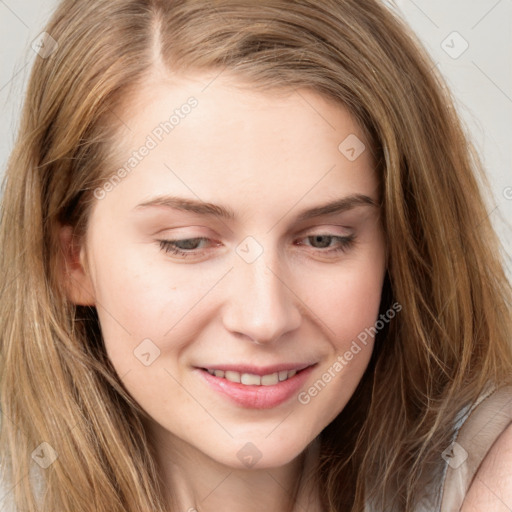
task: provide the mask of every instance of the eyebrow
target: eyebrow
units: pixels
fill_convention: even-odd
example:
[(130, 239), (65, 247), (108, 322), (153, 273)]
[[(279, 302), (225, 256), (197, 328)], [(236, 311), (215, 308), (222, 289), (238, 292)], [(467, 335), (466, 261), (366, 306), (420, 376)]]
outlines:
[[(236, 217), (235, 212), (229, 207), (191, 199), (173, 196), (158, 196), (136, 206), (134, 210), (144, 209), (151, 207), (165, 207), (176, 210), (190, 212), (200, 215), (209, 216), (233, 221)], [(354, 208), (360, 206), (370, 206), (378, 208), (380, 205), (373, 199), (368, 196), (361, 194), (352, 194), (312, 208), (302, 211), (296, 216), (295, 220), (299, 222), (317, 217), (340, 213)]]

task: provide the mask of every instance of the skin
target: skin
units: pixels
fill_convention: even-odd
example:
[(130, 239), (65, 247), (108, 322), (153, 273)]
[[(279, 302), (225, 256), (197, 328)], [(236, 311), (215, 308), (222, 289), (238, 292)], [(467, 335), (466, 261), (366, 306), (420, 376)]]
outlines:
[[(308, 472), (314, 465), (318, 435), (343, 409), (363, 375), (374, 347), (372, 338), (307, 405), (295, 397), (272, 409), (252, 409), (233, 404), (203, 381), (193, 368), (243, 362), (260, 366), (291, 362), (317, 363), (302, 390), (308, 390), (350, 347), (353, 339), (377, 321), (386, 265), (386, 244), (378, 207), (361, 205), (344, 212), (299, 222), (294, 219), (299, 212), (351, 194), (365, 194), (378, 203), (378, 182), (368, 141), (347, 109), (311, 91), (256, 92), (226, 73), (212, 81), (217, 74), (172, 77), (156, 73), (119, 115), (127, 126), (120, 132), (115, 169), (123, 164), (161, 121), (193, 95), (200, 104), (103, 199), (95, 199), (86, 237), (76, 246), (70, 247), (71, 228), (63, 226), (60, 237), (67, 257), (67, 290), (73, 302), (97, 307), (107, 353), (126, 388), (150, 417), (147, 424), (167, 488), (174, 489), (179, 510), (213, 510), (282, 511), (303, 465)], [(163, 207), (136, 208), (139, 204), (163, 193), (227, 206), (235, 212), (235, 220), (220, 219)], [(196, 255), (185, 258), (161, 251), (159, 240), (199, 238), (210, 239), (194, 246)], [(353, 133), (367, 148), (352, 162), (337, 147)], [(133, 353), (146, 338), (160, 349), (160, 355), (147, 367)], [(303, 485), (296, 510), (319, 510), (316, 490)], [(250, 235), (263, 253), (249, 264), (235, 250)], [(250, 441), (262, 456), (254, 466), (248, 468), (236, 455)], [(355, 243), (343, 252), (325, 252), (339, 246), (336, 236), (356, 235)], [(322, 242), (309, 237), (324, 234), (335, 237)]]
[(505, 512), (512, 511), (512, 424), (498, 437), (478, 469), (464, 501), (461, 512), (478, 512), (482, 511)]

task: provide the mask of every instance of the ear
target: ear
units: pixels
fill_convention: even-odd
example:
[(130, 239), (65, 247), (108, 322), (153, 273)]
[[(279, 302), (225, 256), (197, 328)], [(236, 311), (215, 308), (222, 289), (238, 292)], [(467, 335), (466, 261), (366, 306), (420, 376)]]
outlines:
[(68, 225), (59, 226), (60, 258), (63, 263), (59, 267), (61, 281), (64, 287), (68, 300), (77, 305), (91, 306), (95, 305), (95, 295), (91, 280), (86, 263), (85, 250), (85, 246), (78, 243), (73, 235), (73, 227)]

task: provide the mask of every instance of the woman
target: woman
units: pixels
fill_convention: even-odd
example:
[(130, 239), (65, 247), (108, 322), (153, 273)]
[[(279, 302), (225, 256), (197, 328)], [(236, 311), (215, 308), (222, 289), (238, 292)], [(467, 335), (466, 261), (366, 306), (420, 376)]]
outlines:
[[(448, 511), (510, 503), (511, 484), (504, 470), (511, 462), (511, 291), (477, 180), (483, 177), (439, 77), (424, 52), (393, 14), (375, 0), (219, 2), (144, 0), (63, 1), (50, 22), (29, 84), (19, 139), (8, 166), (2, 207), (1, 394), (2, 407), (1, 458), (10, 495), (17, 510), (173, 511), (177, 510)], [(491, 493), (481, 483), (500, 481)]]

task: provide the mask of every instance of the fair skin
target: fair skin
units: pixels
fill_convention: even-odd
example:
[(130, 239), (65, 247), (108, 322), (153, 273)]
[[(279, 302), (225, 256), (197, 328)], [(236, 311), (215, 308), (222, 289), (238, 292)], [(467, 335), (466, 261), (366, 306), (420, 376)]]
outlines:
[[(299, 213), (354, 194), (363, 195), (378, 204), (378, 183), (371, 152), (360, 128), (345, 109), (310, 91), (263, 94), (242, 86), (233, 78), (219, 77), (202, 93), (212, 76), (184, 77), (170, 81), (158, 75), (120, 115), (128, 126), (119, 136), (120, 166), (167, 115), (193, 95), (200, 104), (110, 192), (94, 204), (86, 238), (68, 262), (68, 290), (74, 303), (96, 305), (108, 355), (127, 389), (151, 418), (147, 423), (167, 488), (175, 491), (179, 510), (216, 511), (220, 510), (283, 511), (303, 464), (310, 468), (310, 455), (304, 462), (305, 450), (343, 409), (363, 375), (372, 352), (373, 338), (306, 404), (298, 401), (298, 392), (310, 389), (347, 350), (358, 335), (377, 321), (386, 264), (386, 247), (378, 206), (356, 202), (344, 210), (300, 220)], [(211, 387), (198, 373), (201, 369), (238, 363), (265, 366), (283, 363), (306, 363), (314, 365), (302, 387), (281, 404), (264, 409), (238, 405)], [(136, 207), (159, 195), (170, 195), (222, 205), (234, 210), (234, 219), (218, 218), (161, 206)], [(186, 258), (162, 251), (159, 240), (188, 240), (200, 237), (208, 240), (178, 247), (193, 253)], [(351, 162), (337, 147), (352, 133), (368, 148)], [(146, 338), (159, 348), (160, 354), (148, 367), (134, 356), (134, 350)], [(319, 496), (302, 486), (295, 510), (318, 510)], [(260, 454), (256, 464), (249, 467), (238, 456), (247, 443)], [(70, 229), (62, 229), (63, 246), (69, 243)], [(256, 259), (250, 262), (241, 256), (247, 247)], [(353, 245), (341, 246), (350, 235), (356, 237)]]
[[(240, 86), (236, 79), (206, 75), (169, 80), (156, 73), (129, 106), (119, 113), (127, 127), (120, 132), (115, 169), (120, 168), (177, 106), (183, 105), (191, 95), (197, 98), (200, 104), (151, 150), (126, 177), (103, 197), (95, 200), (85, 239), (67, 259), (67, 290), (72, 301), (97, 307), (107, 352), (125, 387), (150, 417), (146, 424), (155, 447), (165, 486), (176, 494), (166, 498), (180, 510), (216, 511), (220, 510), (283, 511), (302, 468), (313, 472), (316, 436), (342, 411), (364, 373), (374, 344), (372, 338), (309, 403), (301, 403), (296, 395), (279, 405), (265, 409), (236, 405), (202, 379), (198, 369), (246, 362), (259, 367), (280, 363), (315, 363), (299, 392), (305, 392), (330, 372), (337, 357), (348, 351), (354, 339), (377, 320), (386, 263), (386, 244), (377, 206), (361, 205), (333, 214), (297, 221), (298, 213), (353, 194), (363, 194), (378, 203), (377, 178), (367, 140), (346, 109), (306, 90), (283, 94), (259, 93)], [(234, 212), (233, 220), (157, 206), (137, 206), (164, 194), (226, 206)], [(295, 510), (320, 511), (318, 494), (306, 485), (301, 488)], [(368, 148), (352, 161), (337, 148), (352, 133)], [(205, 237), (204, 241), (177, 246), (192, 253), (185, 257), (162, 251), (160, 240), (188, 240)], [(151, 364), (145, 365), (133, 353), (144, 339), (161, 352)], [(497, 470), (506, 475), (498, 453), (478, 474), (485, 481), (492, 481)], [(238, 455), (250, 441), (260, 455), (255, 465), (248, 467)], [(474, 511), (485, 497), (473, 484), (463, 512)], [(355, 243), (337, 253), (341, 238), (356, 235)], [(61, 232), (63, 247), (69, 247), (71, 231), (67, 226)], [(261, 254), (249, 263), (240, 247), (253, 255)], [(313, 235), (327, 235), (323, 245)]]
[(511, 424), (499, 437), (495, 442), (478, 469), (464, 501), (461, 512), (479, 512), (483, 511), (502, 512), (510, 512), (512, 508), (512, 427)]

